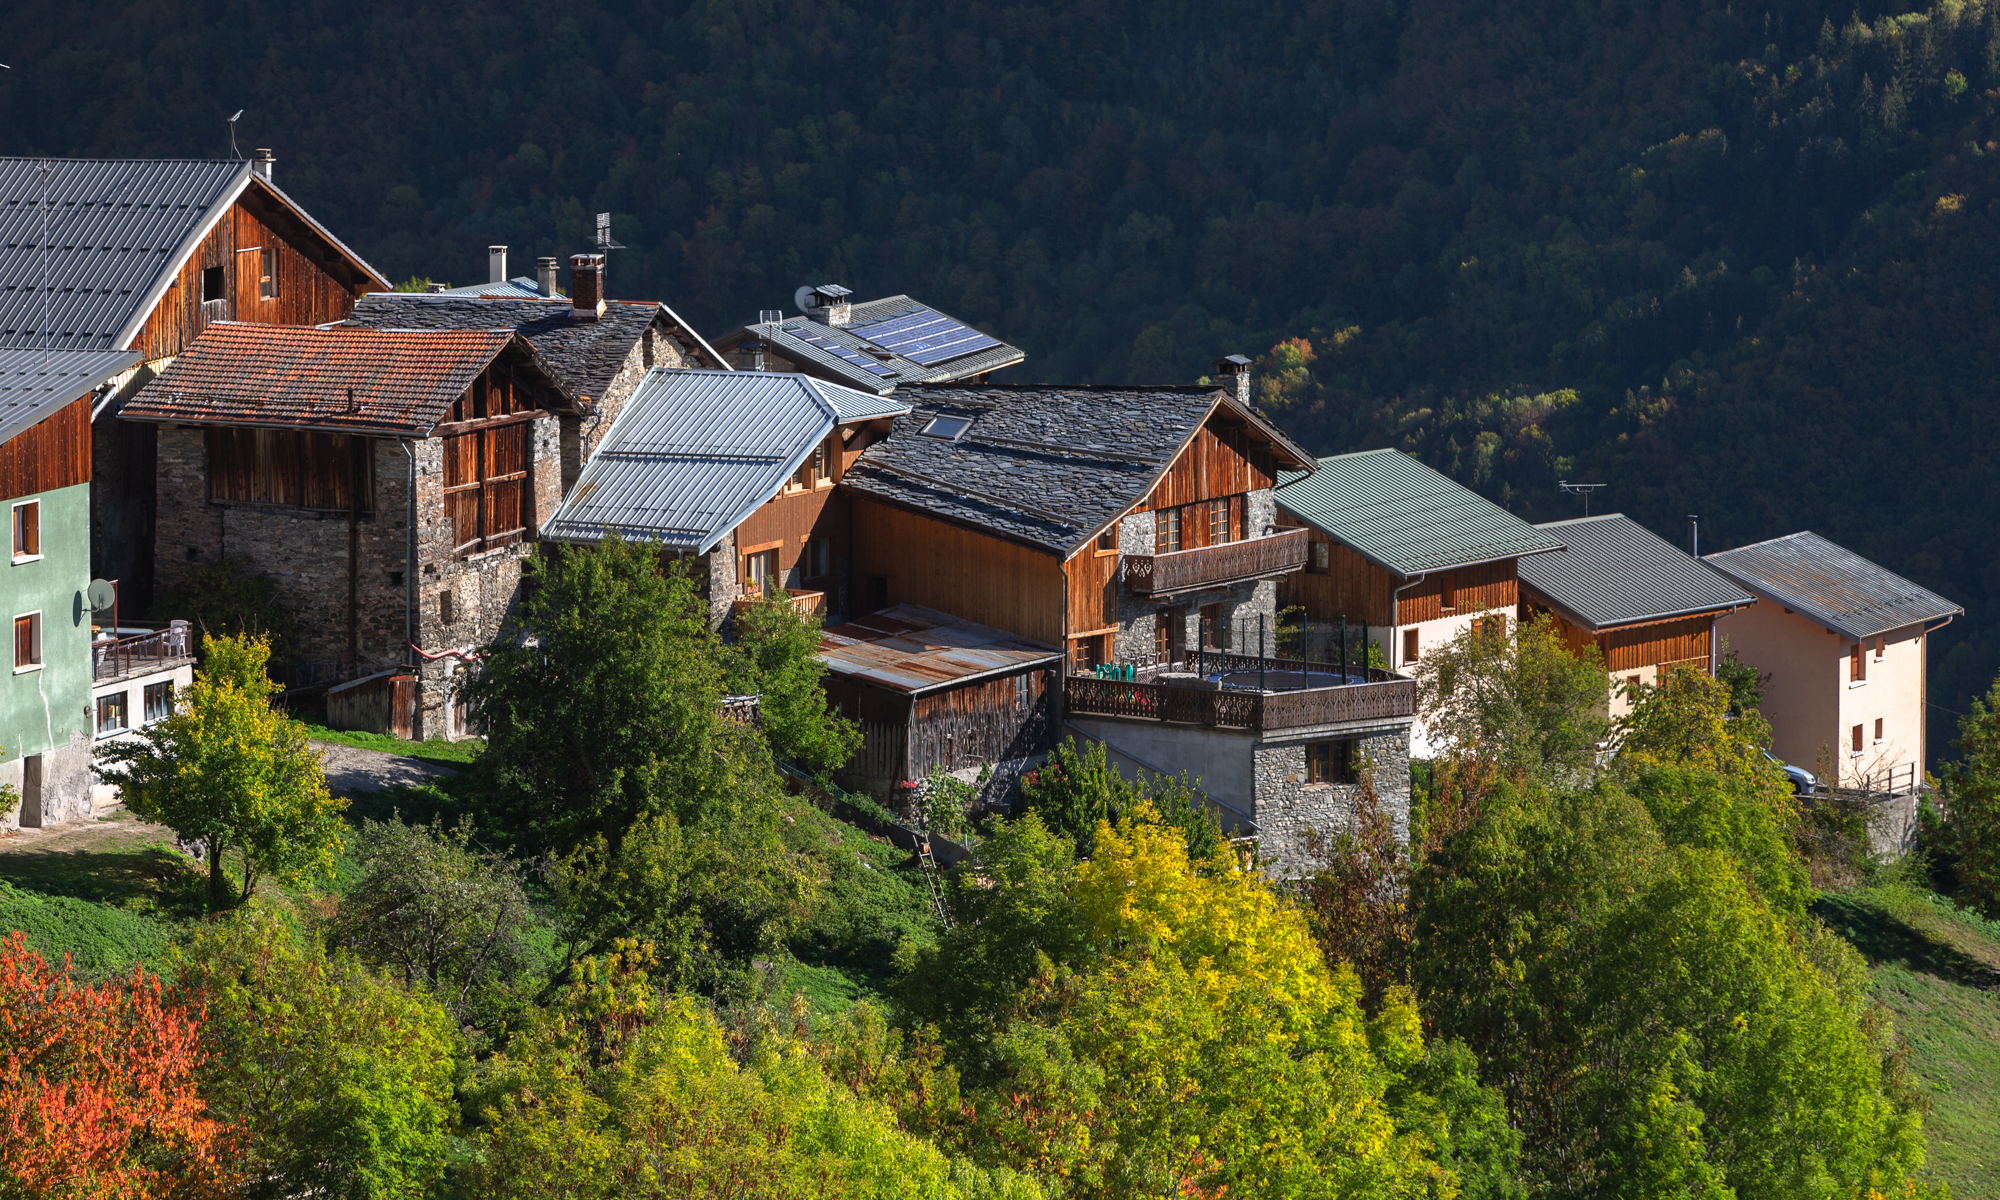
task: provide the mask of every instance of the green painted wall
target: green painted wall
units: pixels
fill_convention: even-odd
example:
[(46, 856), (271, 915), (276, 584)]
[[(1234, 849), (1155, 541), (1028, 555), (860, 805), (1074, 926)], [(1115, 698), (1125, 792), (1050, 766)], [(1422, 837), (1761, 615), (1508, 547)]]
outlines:
[[(87, 713), (91, 703), (90, 614), (83, 596), (89, 580), (89, 484), (83, 484), (0, 502), (9, 532), (7, 550), (0, 550), (0, 616), (6, 619), (7, 648), (0, 669), (0, 762), (12, 762), (27, 754), (47, 753), (71, 745), (71, 735), (79, 730), (88, 741), (94, 726)], [(41, 500), (40, 529), (41, 559), (17, 564), (11, 562), (11, 508), (24, 500)], [(43, 669), (13, 673), (12, 618), (35, 610), (43, 612)]]

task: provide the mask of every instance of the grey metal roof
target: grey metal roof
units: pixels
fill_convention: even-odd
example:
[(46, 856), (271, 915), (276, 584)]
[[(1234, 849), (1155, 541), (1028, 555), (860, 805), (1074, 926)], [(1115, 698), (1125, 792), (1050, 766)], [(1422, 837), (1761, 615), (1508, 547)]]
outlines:
[(599, 321), (574, 321), (567, 298), (499, 299), (450, 293), (371, 293), (358, 300), (346, 324), (371, 329), (512, 329), (525, 337), (568, 388), (591, 402), (600, 398), (615, 379), (647, 328), (664, 313), (669, 332), (680, 343), (684, 357), (699, 363), (705, 355), (715, 366), (726, 369), (724, 361), (665, 305), (652, 302), (610, 302)]
[(1276, 500), (1283, 509), (1400, 577), (1407, 578), (1430, 571), (1560, 550), (1563, 542), (1400, 451), (1389, 449), (1322, 457), (1311, 474), (1282, 474)]
[(140, 358), (136, 352), (121, 350), (51, 350), (11, 348), (0, 349), (0, 444), (11, 439), (136, 364)]
[(1858, 640), (1914, 624), (1964, 612), (1962, 607), (1810, 531), (1705, 556), (1705, 561), (1763, 597), (1808, 616), (1845, 637)]
[(1062, 654), (1054, 647), (927, 608), (906, 603), (823, 630), (817, 656), (833, 675), (914, 695), (1058, 661)]
[[(611, 530), (628, 539), (654, 541), (670, 548), (703, 553), (775, 494), (842, 417), (827, 393), (834, 385), (792, 373), (657, 369), (649, 372), (619, 414), (561, 506), (543, 527), (543, 536), (562, 541), (592, 542)], [(874, 396), (860, 395), (843, 400), (862, 410), (881, 404)]]
[(1729, 609), (1754, 603), (1757, 598), (1728, 578), (1620, 513), (1549, 523), (1538, 527), (1560, 536), (1568, 552), (1524, 558), (1518, 564), (1519, 579), (1575, 619), (1597, 629)]
[[(41, 345), (46, 324), (51, 347), (63, 349), (115, 349), (129, 346), (180, 267), (238, 196), (255, 181), (376, 281), (380, 275), (277, 188), (252, 174), (250, 162), (238, 160), (108, 160), (0, 158), (0, 346)], [(47, 310), (44, 316), (44, 216), (47, 220)], [(48, 168), (46, 204), (43, 195), (43, 166)]]
[(538, 279), (527, 276), (520, 276), (502, 281), (448, 288), (429, 295), (476, 297), (489, 297), (507, 299), (551, 299), (540, 294)]
[[(917, 407), (896, 421), (890, 438), (868, 448), (842, 478), (843, 485), (861, 493), (1066, 557), (1147, 496), (1174, 458), (1218, 405), (1252, 424), (1278, 447), (1279, 457), (1304, 465), (1311, 459), (1260, 418), (1236, 405), (1226, 392), (1210, 387), (975, 387), (926, 386), (897, 393)], [(955, 441), (925, 435), (920, 431), (938, 416), (967, 418), (971, 426)]]

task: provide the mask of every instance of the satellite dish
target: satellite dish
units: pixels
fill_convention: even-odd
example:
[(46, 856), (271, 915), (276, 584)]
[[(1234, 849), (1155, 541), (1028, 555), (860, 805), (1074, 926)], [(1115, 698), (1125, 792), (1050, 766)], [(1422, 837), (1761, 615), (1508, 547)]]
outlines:
[(814, 307), (816, 296), (816, 288), (811, 285), (805, 285), (795, 290), (795, 307), (804, 312)]
[(86, 596), (93, 612), (102, 612), (112, 610), (116, 601), (116, 589), (112, 583), (103, 579), (93, 579), (88, 586)]

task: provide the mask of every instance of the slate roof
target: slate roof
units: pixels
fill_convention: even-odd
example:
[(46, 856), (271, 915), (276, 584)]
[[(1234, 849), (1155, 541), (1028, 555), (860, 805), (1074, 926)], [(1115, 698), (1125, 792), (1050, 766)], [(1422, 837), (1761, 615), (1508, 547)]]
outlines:
[(568, 299), (493, 299), (459, 295), (385, 292), (362, 296), (345, 324), (366, 329), (514, 329), (528, 340), (574, 398), (587, 403), (601, 398), (656, 315), (663, 313), (687, 340), (682, 351), (697, 360), (704, 354), (719, 368), (724, 361), (665, 305), (649, 302), (609, 302), (602, 317), (594, 322), (573, 320)]
[[(40, 345), (44, 323), (43, 218), (47, 217), (50, 346), (60, 349), (117, 349), (129, 346), (180, 267), (246, 188), (261, 187), (317, 232), (367, 277), (386, 287), (388, 282), (276, 187), (253, 175), (249, 162), (240, 160), (113, 160), (0, 158), (0, 346)], [(44, 207), (42, 171), (45, 160), (50, 168)]]
[(1560, 536), (1568, 551), (1522, 559), (1517, 567), (1520, 581), (1593, 630), (1738, 608), (1757, 600), (1732, 580), (1620, 513), (1548, 523), (1538, 528)]
[(1706, 556), (1704, 560), (1758, 594), (1805, 615), (1844, 636), (1857, 641), (1906, 626), (1964, 612), (1962, 607), (1815, 533), (1808, 531)]
[(423, 437), (442, 420), (451, 404), (494, 359), (511, 348), (529, 362), (536, 362), (531, 345), (510, 330), (382, 331), (335, 327), (323, 329), (215, 322), (119, 412), (127, 420), (301, 427)]
[[(872, 394), (842, 393), (836, 385), (794, 373), (658, 369), (649, 372), (614, 421), (561, 506), (543, 527), (543, 537), (570, 542), (596, 542), (609, 530), (629, 539), (652, 541), (671, 548), (703, 554), (777, 492), (848, 411), (878, 416), (885, 404)], [(906, 412), (906, 405), (892, 404), (892, 413)]]
[(899, 605), (823, 630), (817, 656), (835, 676), (914, 695), (1061, 660), (1057, 648), (917, 605)]
[(10, 440), (139, 362), (137, 352), (118, 350), (56, 350), (0, 349), (0, 444)]
[[(920, 383), (951, 383), (1024, 361), (1025, 353), (909, 297), (900, 295), (850, 306), (850, 320), (846, 326), (829, 326), (801, 315), (784, 319), (775, 330), (761, 323), (733, 329), (715, 342), (726, 352), (751, 335), (769, 340), (776, 352), (811, 373), (820, 373), (849, 387), (885, 394), (897, 387)], [(928, 314), (941, 327), (956, 328), (986, 344), (924, 365), (900, 352), (926, 353), (909, 340), (911, 322), (922, 323)], [(949, 354), (949, 345), (933, 348)]]
[[(1312, 460), (1256, 414), (1242, 408), (1225, 392), (1212, 387), (925, 386), (897, 393), (915, 409), (896, 421), (890, 438), (866, 449), (841, 481), (854, 491), (1068, 558), (1147, 495), (1178, 453), (1219, 405), (1253, 424), (1279, 447), (1279, 455), (1305, 467)], [(968, 418), (973, 424), (955, 441), (921, 433), (934, 417)]]
[(1401, 578), (1408, 578), (1430, 571), (1561, 550), (1563, 539), (1533, 526), (1399, 450), (1388, 449), (1322, 457), (1311, 474), (1282, 473), (1276, 500), (1285, 510)]

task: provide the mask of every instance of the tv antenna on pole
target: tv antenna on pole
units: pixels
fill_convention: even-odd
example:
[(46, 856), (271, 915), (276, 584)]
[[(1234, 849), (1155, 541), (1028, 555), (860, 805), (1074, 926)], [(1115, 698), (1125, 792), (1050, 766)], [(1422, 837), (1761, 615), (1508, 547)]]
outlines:
[(617, 242), (612, 238), (610, 226), (611, 213), (605, 212), (596, 215), (596, 245), (599, 250), (604, 251), (626, 248), (623, 244)]
[(1579, 495), (1583, 498), (1585, 513), (1585, 517), (1589, 516), (1590, 494), (1609, 485), (1601, 483), (1573, 483), (1562, 479), (1558, 484), (1559, 490), (1567, 494)]
[(228, 123), (230, 135), (231, 152), (232, 158), (241, 158), (240, 153), (237, 149), (234, 139), (235, 125), (246, 110), (240, 109), (228, 119)]

